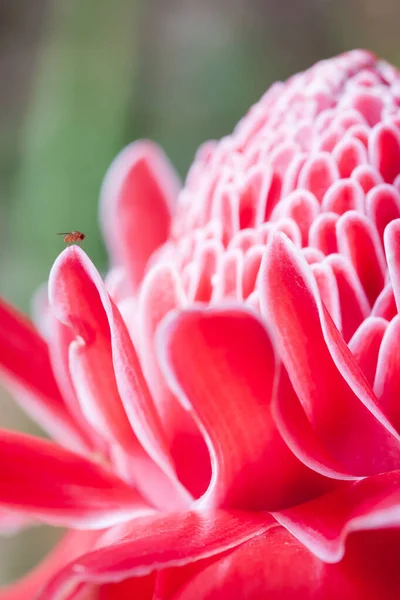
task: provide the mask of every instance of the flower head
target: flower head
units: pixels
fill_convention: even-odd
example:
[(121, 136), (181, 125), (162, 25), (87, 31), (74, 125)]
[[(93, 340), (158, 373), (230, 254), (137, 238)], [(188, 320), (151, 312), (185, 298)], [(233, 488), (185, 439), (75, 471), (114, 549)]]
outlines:
[(102, 191), (101, 220), (113, 264), (104, 282), (82, 249), (69, 247), (57, 258), (49, 278), (49, 302), (41, 297), (37, 304), (42, 335), (4, 303), (1, 308), (0, 362), (6, 378), (21, 403), (56, 440), (55, 444), (8, 431), (0, 431), (0, 524), (23, 524), (24, 519), (68, 526), (71, 530), (58, 549), (34, 573), (0, 594), (0, 598), (28, 599), (40, 588), (40, 600), (131, 597), (185, 600), (204, 598), (398, 598), (400, 585), (396, 558), (400, 549), (400, 412), (398, 406), (400, 304), (400, 73), (368, 52), (355, 51), (318, 64), (284, 83), (275, 84), (240, 122), (231, 136), (202, 146), (182, 188), (162, 152), (150, 142), (137, 142), (123, 151), (109, 169)]

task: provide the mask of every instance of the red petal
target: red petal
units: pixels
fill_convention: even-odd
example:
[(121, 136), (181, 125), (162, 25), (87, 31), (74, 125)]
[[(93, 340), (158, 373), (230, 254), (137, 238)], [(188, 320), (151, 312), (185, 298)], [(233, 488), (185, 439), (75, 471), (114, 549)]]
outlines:
[(135, 578), (128, 579), (119, 583), (112, 583), (99, 586), (97, 594), (92, 600), (153, 600), (154, 588), (156, 576), (157, 575), (153, 574), (145, 577)]
[(47, 431), (62, 443), (72, 447), (82, 449), (86, 448), (85, 442), (78, 425), (74, 423), (61, 395), (52, 371), (47, 344), (26, 318), (1, 300), (0, 305), (0, 366), (3, 377), (25, 411)]
[(400, 136), (395, 127), (380, 122), (371, 132), (369, 140), (369, 152), (372, 165), (378, 169), (387, 183), (392, 183), (400, 171)]
[(337, 181), (328, 189), (323, 198), (321, 207), (323, 211), (328, 211), (339, 214), (343, 214), (350, 210), (354, 210), (363, 211), (364, 205), (364, 193), (359, 183), (351, 179), (344, 179)]
[(275, 369), (273, 350), (265, 329), (253, 314), (242, 309), (221, 309), (194, 309), (170, 315), (164, 323), (158, 339), (160, 358), (171, 387), (181, 401), (193, 414), (209, 446), (213, 471), (211, 482), (206, 494), (199, 500), (200, 505), (219, 506), (252, 509), (264, 509), (279, 505), (290, 505), (311, 492), (303, 485), (307, 470), (292, 454), (283, 442), (271, 417), (270, 405)]
[(302, 543), (311, 551), (322, 560), (330, 563), (339, 562), (345, 554), (345, 542), (349, 532), (372, 529), (381, 529), (400, 526), (400, 470), (389, 473), (367, 478), (360, 481), (345, 484), (337, 490), (306, 503), (274, 514), (275, 518), (290, 531)]
[(400, 456), (400, 440), (377, 406), (377, 401), (349, 350), (324, 307), (320, 305), (309, 267), (290, 241), (283, 234), (276, 234), (267, 251), (262, 269), (260, 290), (262, 307), (272, 322), (283, 362), (309, 421), (320, 441), (334, 458), (355, 475), (373, 474), (385, 470), (393, 470)]
[(309, 245), (319, 249), (326, 255), (337, 252), (336, 224), (338, 220), (338, 215), (334, 213), (324, 213), (319, 215), (312, 224), (309, 231)]
[[(125, 324), (118, 309), (110, 298), (99, 275), (94, 266), (82, 250), (75, 246), (66, 249), (57, 259), (50, 274), (49, 285), (50, 298), (57, 317), (74, 331), (76, 339), (70, 350), (70, 366), (76, 390), (86, 415), (97, 429), (116, 449), (121, 448), (125, 454), (125, 466), (130, 468), (130, 474), (134, 473), (135, 482), (146, 495), (151, 494), (151, 502), (170, 501), (175, 508), (177, 502), (186, 502), (185, 492), (174, 479), (175, 475), (161, 423), (140, 366), (139, 360)], [(154, 485), (165, 486), (164, 496), (160, 498), (160, 491)]]
[(382, 184), (374, 187), (368, 194), (366, 200), (366, 213), (374, 222), (381, 239), (382, 241), (385, 228), (390, 222), (400, 217), (400, 196), (393, 186), (388, 184)]
[(349, 343), (349, 347), (369, 383), (370, 387), (374, 386), (375, 374), (377, 366), (378, 356), (382, 340), (388, 324), (387, 320), (377, 317), (368, 317), (362, 324), (351, 339)]
[(317, 199), (321, 202), (324, 195), (328, 189), (339, 177), (338, 169), (333, 159), (329, 153), (321, 152), (316, 155), (312, 155), (306, 162), (302, 168), (299, 178), (298, 187), (307, 189), (314, 194)]
[(215, 513), (203, 513), (191, 512), (136, 519), (129, 524), (109, 531), (102, 542), (102, 547), (73, 562), (56, 576), (43, 591), (37, 600), (55, 600), (59, 598), (63, 590), (76, 586), (82, 581), (102, 583), (117, 582), (132, 576), (144, 576), (156, 570), (172, 566), (180, 566), (227, 551), (265, 531), (271, 526), (272, 521), (269, 516), (248, 513), (218, 511)]
[[(320, 561), (281, 527), (273, 527), (265, 534), (256, 537), (219, 560), (203, 568), (200, 562), (198, 566), (198, 574), (190, 577), (188, 582), (173, 596), (173, 600), (328, 600), (378, 600), (397, 600), (400, 587), (400, 579), (398, 565), (398, 554), (400, 547), (400, 535), (398, 531), (381, 531), (353, 534), (348, 543), (348, 551), (343, 561), (338, 564), (326, 564)], [(160, 600), (170, 600), (171, 596), (161, 596)]]
[(343, 178), (350, 177), (354, 169), (358, 166), (367, 162), (367, 155), (365, 145), (359, 140), (348, 137), (337, 144), (332, 153), (333, 157), (337, 163), (340, 175)]
[(351, 175), (351, 178), (359, 182), (365, 193), (368, 193), (374, 186), (378, 185), (383, 182), (382, 176), (380, 174), (376, 169), (369, 165), (360, 165), (355, 169)]
[(279, 215), (293, 219), (297, 224), (301, 233), (302, 245), (306, 246), (308, 243), (309, 230), (311, 225), (314, 221), (320, 211), (320, 205), (315, 196), (310, 192), (300, 189), (293, 192), (279, 203), (276, 208), (279, 210)]
[[(186, 300), (178, 275), (169, 265), (161, 265), (153, 268), (145, 278), (141, 290), (139, 308), (139, 319), (142, 330), (140, 349), (146, 376), (154, 398), (164, 426), (177, 473), (180, 480), (195, 497), (199, 497), (207, 488), (210, 478), (210, 463), (209, 454), (203, 438), (198, 429), (192, 417), (181, 405), (167, 386), (156, 359), (154, 338), (156, 329), (164, 316), (170, 311), (184, 305)], [(193, 470), (193, 464), (196, 464), (196, 471)]]
[(379, 356), (376, 371), (374, 390), (379, 401), (379, 405), (381, 409), (393, 425), (400, 431), (400, 407), (399, 403), (400, 385), (400, 317), (396, 316), (389, 324), (383, 337), (379, 352)]
[(102, 528), (143, 512), (148, 512), (149, 508), (137, 492), (100, 465), (71, 452), (53, 443), (19, 433), (0, 430), (0, 462), (2, 466), (0, 473), (0, 505), (18, 511), (30, 517), (39, 519), (50, 524), (71, 526), (79, 528)]
[(392, 284), (394, 296), (397, 308), (397, 312), (400, 312), (400, 218), (387, 225), (384, 235), (384, 242), (390, 278)]
[(335, 274), (339, 295), (341, 314), (342, 333), (345, 341), (348, 341), (369, 314), (370, 310), (369, 303), (363, 288), (355, 271), (351, 263), (344, 257), (338, 254), (330, 254), (325, 260)]
[(397, 315), (397, 309), (392, 287), (391, 283), (389, 282), (382, 291), (375, 302), (371, 314), (372, 316), (381, 317), (389, 321), (395, 316)]
[(169, 234), (171, 213), (179, 191), (179, 182), (164, 153), (153, 142), (141, 141), (130, 145), (119, 154), (107, 173), (102, 189), (102, 220), (104, 233), (114, 262), (122, 264), (126, 267), (131, 285), (136, 288), (142, 279), (147, 261), (153, 252), (166, 241)]
[(340, 218), (337, 224), (337, 234), (339, 251), (350, 259), (354, 266), (363, 287), (372, 306), (377, 297), (384, 287), (384, 278), (386, 267), (384, 256), (377, 231), (368, 218), (353, 211), (349, 211)]

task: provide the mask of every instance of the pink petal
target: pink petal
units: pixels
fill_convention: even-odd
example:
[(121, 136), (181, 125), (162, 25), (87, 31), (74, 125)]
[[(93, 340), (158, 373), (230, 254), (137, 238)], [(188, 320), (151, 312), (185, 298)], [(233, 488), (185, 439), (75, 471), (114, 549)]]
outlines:
[(350, 259), (357, 273), (361, 283), (372, 306), (384, 286), (384, 278), (386, 267), (384, 256), (377, 231), (373, 225), (367, 218), (354, 211), (349, 211), (340, 218), (337, 224), (337, 234), (339, 251)]
[(400, 216), (400, 195), (390, 184), (382, 184), (374, 187), (368, 194), (366, 200), (366, 213), (374, 222), (381, 239), (383, 241), (384, 230), (389, 223)]
[(171, 213), (180, 188), (179, 182), (164, 153), (154, 144), (148, 141), (139, 141), (130, 145), (119, 154), (108, 171), (102, 188), (102, 221), (104, 233), (113, 261), (126, 267), (131, 286), (136, 289), (142, 279), (147, 261), (155, 250), (166, 241), (169, 234)]
[(29, 320), (1, 300), (0, 305), (0, 367), (3, 379), (25, 411), (47, 431), (62, 443), (73, 448), (86, 449), (86, 440), (78, 424), (73, 421), (55, 380), (51, 366), (48, 346), (32, 325)]
[(338, 220), (338, 215), (335, 213), (321, 213), (312, 224), (309, 231), (309, 245), (321, 250), (326, 255), (337, 252), (336, 224)]
[(338, 287), (335, 275), (332, 269), (328, 263), (324, 262), (320, 263), (315, 263), (311, 264), (311, 269), (315, 278), (322, 302), (324, 303), (338, 329), (341, 330), (341, 311)]
[(387, 262), (395, 300), (398, 313), (400, 310), (400, 218), (387, 225), (384, 235), (384, 242)]
[(400, 136), (396, 128), (388, 124), (380, 123), (372, 131), (369, 140), (369, 147), (370, 159), (373, 166), (377, 168), (382, 175), (383, 179), (388, 183), (393, 183), (394, 179), (400, 172)]
[(138, 493), (99, 464), (88, 460), (53, 443), (19, 433), (0, 430), (0, 462), (2, 466), (0, 473), (0, 505), (28, 516), (55, 525), (65, 525), (80, 528), (102, 528), (133, 516), (138, 513), (148, 512), (149, 508)]
[(331, 268), (336, 278), (338, 288), (341, 314), (342, 333), (345, 341), (348, 341), (370, 313), (370, 306), (364, 290), (352, 265), (346, 258), (338, 254), (332, 254), (326, 257), (325, 261)]
[(365, 320), (352, 337), (349, 343), (349, 347), (352, 353), (364, 374), (370, 386), (374, 386), (375, 375), (381, 343), (388, 325), (387, 320), (377, 317), (370, 317)]
[(379, 405), (381, 409), (393, 425), (400, 431), (400, 407), (399, 403), (400, 385), (400, 348), (399, 344), (400, 336), (400, 317), (397, 315), (388, 325), (381, 343), (377, 365), (374, 389), (376, 395), (379, 400)]
[(375, 186), (383, 183), (383, 179), (379, 172), (376, 169), (369, 165), (360, 165), (351, 173), (351, 178), (359, 182), (365, 193), (367, 193)]
[(161, 502), (159, 486), (164, 485), (164, 500), (173, 503), (184, 502), (185, 492), (176, 484), (174, 471), (161, 423), (140, 366), (139, 360), (125, 324), (118, 309), (110, 298), (96, 269), (82, 250), (75, 246), (66, 249), (57, 259), (50, 274), (49, 285), (50, 301), (59, 320), (73, 329), (76, 338), (70, 349), (70, 366), (77, 393), (86, 416), (106, 440), (125, 453), (125, 464), (135, 476), (135, 482), (146, 495), (151, 494), (151, 502)]
[(382, 291), (376, 300), (372, 309), (371, 314), (372, 316), (381, 317), (389, 321), (395, 316), (397, 315), (397, 309), (395, 299), (393, 293), (393, 289), (391, 283), (389, 282)]
[(321, 202), (324, 195), (328, 189), (339, 177), (337, 166), (330, 154), (325, 152), (321, 152), (310, 157), (303, 166), (299, 176), (298, 187), (306, 189), (313, 193), (316, 198)]
[[(139, 319), (141, 327), (141, 342), (140, 346), (142, 363), (165, 430), (171, 453), (179, 479), (195, 497), (200, 496), (207, 488), (210, 478), (210, 465), (209, 454), (203, 438), (198, 429), (191, 414), (184, 409), (175, 396), (167, 386), (158, 364), (155, 352), (155, 332), (161, 320), (169, 312), (186, 304), (186, 300), (179, 277), (175, 270), (168, 265), (160, 265), (153, 268), (144, 279), (140, 294), (139, 309)], [(193, 464), (196, 464), (196, 471), (193, 470)]]
[(21, 579), (14, 583), (0, 589), (0, 600), (32, 600), (50, 579), (56, 575), (58, 571), (71, 561), (88, 551), (94, 546), (101, 532), (96, 531), (84, 531), (80, 532), (72, 531), (66, 534), (58, 544), (41, 563)]
[(348, 137), (337, 144), (333, 151), (332, 155), (338, 165), (339, 173), (342, 178), (350, 177), (351, 174), (356, 167), (367, 162), (367, 154), (366, 149), (363, 143), (357, 139), (352, 139)]
[(251, 509), (264, 509), (279, 505), (290, 505), (316, 490), (304, 486), (304, 480), (310, 473), (293, 455), (282, 441), (270, 414), (270, 403), (275, 370), (275, 361), (272, 347), (264, 327), (253, 314), (245, 310), (225, 307), (226, 309), (200, 308), (169, 314), (159, 333), (158, 346), (161, 363), (171, 387), (187, 410), (192, 411), (209, 447), (213, 472), (209, 488), (199, 502), (200, 506), (219, 506)]
[(274, 514), (275, 518), (291, 532), (305, 546), (323, 561), (332, 563), (341, 561), (345, 553), (345, 542), (349, 532), (372, 529), (382, 529), (400, 525), (400, 471), (388, 473), (367, 478), (360, 481), (347, 483), (335, 491), (309, 502)]
[(293, 219), (297, 224), (301, 233), (302, 245), (306, 246), (308, 243), (309, 230), (311, 225), (319, 213), (320, 209), (320, 205), (315, 196), (310, 192), (301, 189), (293, 192), (279, 203), (277, 207), (281, 216)]
[(56, 576), (42, 592), (37, 600), (55, 600), (61, 597), (62, 591), (78, 585), (82, 581), (102, 583), (117, 582), (127, 578), (136, 576), (143, 577), (156, 570), (172, 566), (180, 566), (227, 551), (266, 531), (271, 526), (272, 520), (268, 515), (258, 515), (254, 513), (247, 513), (218, 511), (214, 513), (188, 512), (187, 513), (136, 519), (132, 522), (107, 533), (100, 548), (73, 562)]
[(342, 464), (345, 470), (356, 475), (372, 474), (386, 470), (394, 470), (400, 451), (399, 438), (377, 406), (377, 401), (343, 339), (335, 327), (325, 307), (320, 305), (308, 265), (290, 241), (283, 234), (276, 234), (267, 251), (262, 269), (260, 289), (262, 307), (272, 322), (281, 357), (305, 413), (319, 440), (335, 460)]
[(343, 214), (348, 211), (351, 210), (363, 211), (364, 205), (364, 193), (359, 183), (351, 179), (342, 179), (337, 181), (328, 189), (323, 198), (321, 207), (323, 211), (328, 211), (339, 214)]

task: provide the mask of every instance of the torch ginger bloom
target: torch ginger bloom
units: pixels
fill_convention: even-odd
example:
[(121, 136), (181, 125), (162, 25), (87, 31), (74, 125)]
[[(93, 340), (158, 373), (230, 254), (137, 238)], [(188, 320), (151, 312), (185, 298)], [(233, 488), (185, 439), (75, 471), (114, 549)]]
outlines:
[(56, 260), (49, 278), (48, 302), (42, 297), (36, 302), (39, 331), (4, 302), (1, 307), (0, 359), (5, 380), (22, 406), (55, 439), (53, 443), (3, 429), (0, 434), (0, 524), (7, 528), (37, 521), (70, 528), (62, 542), (31, 574), (0, 592), (0, 600), (112, 600), (128, 598), (163, 600), (239, 599), (394, 599), (400, 597), (400, 316), (400, 73), (368, 52), (355, 51), (318, 64), (284, 83), (275, 84), (241, 121), (231, 136), (202, 146), (182, 188), (162, 152), (150, 142), (138, 142), (124, 150), (109, 169), (102, 191), (101, 219), (113, 266), (104, 282), (82, 249), (70, 246)]

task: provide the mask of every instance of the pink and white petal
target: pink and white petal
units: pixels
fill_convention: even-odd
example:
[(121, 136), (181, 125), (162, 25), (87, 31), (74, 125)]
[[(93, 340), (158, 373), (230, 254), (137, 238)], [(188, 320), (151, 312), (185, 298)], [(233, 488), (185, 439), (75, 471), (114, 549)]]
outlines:
[(347, 483), (330, 493), (303, 504), (272, 514), (276, 519), (316, 556), (325, 562), (334, 563), (341, 561), (345, 554), (345, 545), (347, 536), (352, 532), (361, 530), (380, 529), (395, 527), (400, 529), (400, 470), (367, 478), (360, 481)]
[(52, 371), (48, 347), (45, 341), (35, 329), (29, 320), (1, 299), (0, 304), (0, 369), (2, 378), (21, 406), (41, 427), (64, 445), (81, 450), (86, 449), (86, 442), (85, 437), (80, 428), (73, 420), (64, 401)]
[(371, 314), (372, 316), (381, 317), (389, 321), (397, 315), (397, 309), (392, 286), (391, 282), (389, 281), (376, 300), (372, 309)]
[(187, 503), (187, 493), (175, 478), (174, 470), (161, 422), (143, 374), (137, 354), (126, 326), (117, 307), (110, 298), (96, 269), (84, 252), (79, 247), (69, 247), (58, 257), (50, 274), (49, 285), (50, 299), (56, 316), (66, 325), (72, 328), (76, 338), (70, 349), (70, 365), (77, 394), (86, 415), (108, 441), (121, 448), (130, 460), (135, 483), (154, 502), (161, 501), (156, 483), (163, 486), (164, 493), (170, 487), (170, 493), (162, 498), (176, 508), (176, 502)]
[(386, 228), (384, 234), (384, 241), (386, 258), (388, 266), (390, 279), (392, 286), (396, 305), (398, 314), (400, 311), (400, 219), (391, 222)]
[(400, 546), (400, 536), (398, 531), (382, 531), (353, 534), (349, 540), (347, 553), (344, 560), (338, 564), (329, 564), (323, 563), (281, 527), (273, 527), (266, 533), (253, 538), (230, 553), (202, 569), (199, 562), (197, 575), (193, 576), (173, 597), (161, 596), (160, 600), (244, 600), (259, 600), (264, 597), (270, 600), (369, 600), (380, 598), (387, 600), (397, 600), (400, 587), (400, 578), (398, 566), (398, 554)]
[(349, 347), (366, 378), (370, 386), (374, 387), (375, 376), (378, 360), (378, 355), (380, 351), (381, 343), (388, 325), (388, 321), (379, 317), (370, 317), (365, 320), (352, 337), (349, 343)]
[(85, 433), (90, 449), (107, 456), (108, 449), (106, 439), (91, 425), (92, 415), (87, 418), (79, 399), (79, 395), (76, 391), (70, 366), (70, 349), (75, 339), (74, 332), (55, 317), (52, 311), (48, 317), (50, 328), (48, 342), (50, 353), (50, 359), (54, 375), (60, 388), (63, 392), (63, 397), (71, 415)]
[(343, 466), (344, 471), (361, 476), (394, 469), (400, 457), (400, 439), (396, 432), (379, 409), (376, 399), (354, 358), (334, 324), (325, 307), (321, 304), (314, 280), (309, 267), (304, 259), (287, 237), (277, 233), (267, 249), (262, 268), (260, 291), (263, 311), (271, 321), (282, 359), (294, 388), (309, 421), (317, 436), (332, 457)]
[(381, 409), (397, 430), (400, 431), (400, 408), (399, 404), (400, 382), (400, 317), (397, 315), (388, 325), (381, 344), (378, 357), (374, 387), (375, 394), (379, 400), (379, 404)]
[(121, 581), (131, 577), (144, 577), (155, 571), (171, 567), (181, 567), (198, 560), (205, 559), (230, 550), (269, 529), (274, 522), (269, 515), (222, 510), (215, 512), (187, 512), (136, 519), (132, 522), (108, 531), (100, 542), (99, 548), (72, 562), (52, 579), (36, 600), (58, 600), (63, 598), (63, 592), (78, 586), (82, 582), (102, 584)]
[(353, 211), (349, 211), (340, 218), (337, 224), (337, 235), (339, 251), (351, 261), (356, 271), (370, 303), (372, 306), (385, 284), (385, 278), (386, 264), (378, 232), (372, 222), (365, 216)]
[(113, 262), (125, 266), (131, 289), (136, 290), (144, 274), (146, 264), (152, 253), (166, 241), (169, 235), (171, 215), (180, 189), (180, 183), (166, 156), (158, 146), (149, 141), (138, 141), (125, 148), (113, 162), (104, 180), (101, 196), (101, 220), (104, 234)]
[[(178, 478), (195, 497), (199, 497), (205, 490), (209, 483), (211, 474), (209, 453), (203, 438), (191, 414), (183, 408), (179, 401), (168, 387), (162, 374), (156, 357), (155, 340), (155, 332), (160, 322), (170, 311), (184, 306), (187, 302), (179, 276), (173, 267), (166, 264), (153, 267), (144, 279), (139, 298), (139, 319), (141, 330), (139, 349), (145, 374), (159, 413), (166, 435)], [(195, 463), (196, 469), (192, 469)]]
[[(336, 480), (354, 480), (359, 478), (336, 459), (324, 445), (324, 440), (319, 439), (318, 432), (312, 426), (302, 406), (290, 380), (285, 368), (281, 367), (275, 388), (271, 409), (272, 415), (279, 431), (286, 444), (297, 458), (310, 469), (307, 484), (309, 498), (316, 497), (336, 487)], [(317, 473), (328, 479), (322, 480), (317, 480)], [(305, 477), (302, 484), (305, 485)]]
[(370, 306), (367, 297), (358, 277), (350, 261), (340, 254), (332, 254), (326, 257), (325, 261), (331, 268), (336, 278), (338, 288), (341, 314), (342, 334), (346, 342), (350, 339), (357, 329), (364, 321), (370, 313)]
[(109, 526), (140, 514), (148, 514), (151, 510), (139, 493), (99, 464), (84, 458), (51, 442), (23, 434), (0, 429), (0, 506), (22, 514), (27, 517), (51, 524), (78, 528), (97, 529)]
[(322, 251), (326, 255), (327, 255), (337, 252), (337, 245), (336, 224), (339, 218), (338, 214), (329, 212), (320, 214), (310, 226), (309, 235), (309, 245)]
[(44, 560), (26, 575), (14, 583), (0, 589), (0, 600), (32, 600), (48, 582), (53, 577), (67, 564), (74, 559), (95, 547), (96, 542), (101, 534), (99, 531), (72, 531), (67, 533), (52, 551), (46, 556)]
[(267, 510), (273, 507), (294, 504), (306, 495), (315, 493), (315, 488), (304, 486), (304, 478), (308, 477), (308, 469), (291, 453), (278, 432), (270, 412), (270, 405), (275, 374), (275, 357), (269, 337), (263, 325), (253, 313), (246, 309), (225, 306), (224, 308), (196, 308), (169, 314), (158, 331), (158, 347), (161, 364), (168, 382), (184, 406), (191, 411), (206, 440), (211, 455), (212, 477), (207, 491), (198, 502), (198, 506), (243, 508), (249, 510)]
[(336, 278), (332, 269), (328, 263), (323, 262), (321, 263), (314, 263), (310, 265), (317, 284), (321, 299), (327, 308), (337, 328), (341, 331), (341, 310), (338, 287)]

